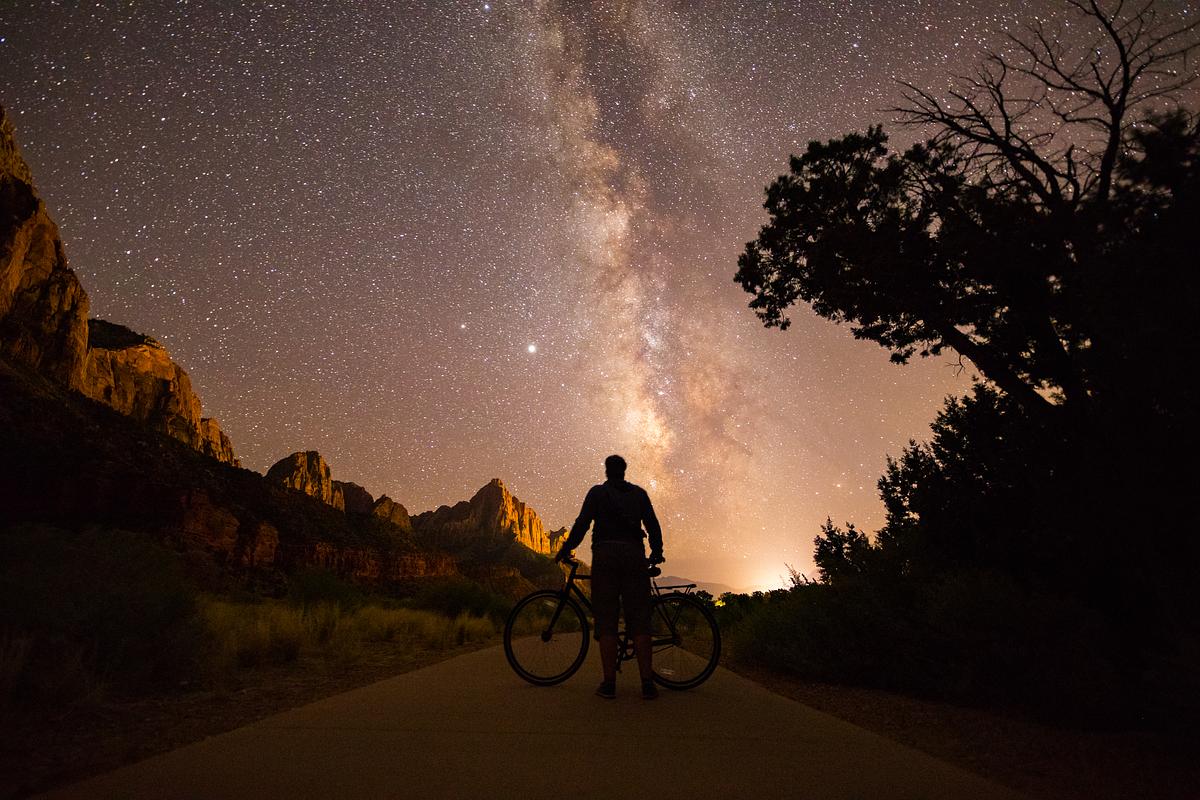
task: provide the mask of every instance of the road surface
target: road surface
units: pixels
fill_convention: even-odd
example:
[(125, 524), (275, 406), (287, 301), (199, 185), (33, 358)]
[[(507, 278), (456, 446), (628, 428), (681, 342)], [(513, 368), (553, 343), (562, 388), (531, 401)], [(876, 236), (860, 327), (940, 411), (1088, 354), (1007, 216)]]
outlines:
[(664, 691), (658, 701), (643, 701), (630, 671), (619, 676), (617, 701), (604, 701), (592, 695), (599, 673), (594, 647), (590, 664), (564, 685), (544, 689), (523, 683), (509, 670), (500, 647), (492, 647), (310, 704), (54, 792), (54, 798), (172, 798), (487, 798), (755, 798), (924, 798), (1015, 798), (1019, 795), (967, 772), (775, 694), (726, 670), (718, 670), (702, 688), (682, 693)]

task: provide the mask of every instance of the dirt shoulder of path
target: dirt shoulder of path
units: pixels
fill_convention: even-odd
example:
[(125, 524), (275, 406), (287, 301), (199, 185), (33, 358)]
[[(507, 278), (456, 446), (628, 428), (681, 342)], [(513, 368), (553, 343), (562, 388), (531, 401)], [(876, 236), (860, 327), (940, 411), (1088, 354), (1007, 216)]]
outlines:
[(728, 664), (728, 668), (774, 692), (971, 771), (1036, 798), (1047, 800), (1193, 800), (1200, 797), (1200, 740), (1139, 731), (1099, 732), (1058, 728), (1012, 714), (934, 702), (876, 690), (807, 682), (759, 668)]
[(433, 664), (495, 644), (495, 639), (444, 650), (423, 649), (396, 643), (363, 644), (364, 651), (354, 663), (342, 666), (319, 656), (303, 656), (290, 664), (241, 670), (236, 677), (219, 688), (140, 698), (109, 697), (50, 712), (0, 710), (0, 799), (23, 797), (111, 770), (327, 697)]

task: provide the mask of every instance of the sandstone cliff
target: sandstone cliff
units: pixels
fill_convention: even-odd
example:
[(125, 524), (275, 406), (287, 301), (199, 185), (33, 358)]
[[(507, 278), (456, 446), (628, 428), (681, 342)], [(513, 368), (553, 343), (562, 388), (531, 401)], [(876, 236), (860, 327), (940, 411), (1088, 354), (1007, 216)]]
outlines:
[(67, 262), (58, 230), (33, 186), (30, 171), (21, 156), (13, 135), (13, 129), (4, 109), (0, 105), (0, 354), (11, 362), (37, 371), (60, 385), (80, 389), (84, 378), (87, 349), (87, 327), (88, 297)]
[(40, 374), (57, 385), (77, 390), (184, 442), (190, 446), (221, 461), (237, 465), (231, 442), (214, 419), (201, 417), (200, 404), (185, 373), (155, 340), (102, 320), (87, 321), (88, 296), (67, 263), (59, 232), (32, 184), (31, 172), (21, 157), (9, 118), (0, 106), (0, 357)]
[(188, 375), (153, 338), (136, 333), (127, 328), (102, 320), (89, 320), (89, 347), (82, 393), (173, 437), (204, 453), (227, 463), (238, 464), (229, 439), (221, 430), (215, 419), (202, 417), (200, 401), (193, 389)]
[(282, 591), (288, 572), (319, 567), (362, 582), (393, 582), (462, 575), (452, 555), (417, 545), (406, 531), (377, 515), (346, 514), (299, 492), (287, 491), (250, 470), (230, 470), (175, 439), (150, 432), (145, 425), (43, 378), (0, 361), (0, 461), (17, 466), (0, 480), (0, 526), (48, 524), (73, 529), (85, 524), (141, 532), (179, 549), (194, 577), (204, 586), (221, 592), (235, 585), (268, 592)]
[(272, 465), (266, 474), (267, 480), (304, 493), (340, 510), (344, 510), (344, 501), (340, 491), (335, 492), (334, 483), (331, 478), (331, 470), (318, 451), (304, 451), (290, 454)]
[(516, 542), (538, 553), (552, 554), (550, 538), (536, 512), (511, 494), (498, 477), (483, 487), (468, 501), (462, 501), (452, 507), (443, 506), (434, 511), (424, 513), (413, 518), (413, 528), (420, 540), (451, 549), (469, 548), (478, 545), (488, 546)]
[(333, 485), (335, 497), (340, 494), (342, 499), (340, 507), (347, 513), (356, 514), (372, 514), (375, 503), (374, 498), (365, 488), (355, 483), (333, 480)]
[(410, 535), (413, 531), (411, 518), (406, 508), (386, 495), (382, 495), (375, 503), (372, 510), (375, 515), (390, 522)]

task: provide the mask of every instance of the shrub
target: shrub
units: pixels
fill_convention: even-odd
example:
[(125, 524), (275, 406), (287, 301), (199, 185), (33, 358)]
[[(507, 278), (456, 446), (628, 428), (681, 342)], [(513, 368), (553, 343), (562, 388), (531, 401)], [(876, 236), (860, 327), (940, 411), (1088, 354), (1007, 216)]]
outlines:
[(504, 620), (511, 607), (511, 602), (497, 594), (490, 592), (475, 582), (465, 579), (441, 579), (427, 583), (410, 600), (411, 605), (417, 608), (436, 611), (452, 618), (465, 613), (478, 617), (489, 617), (495, 620)]
[(364, 602), (363, 593), (358, 587), (329, 571), (316, 569), (308, 569), (296, 572), (289, 578), (287, 595), (290, 602), (296, 605), (307, 607), (324, 604), (335, 605), (345, 609), (356, 608)]
[(252, 667), (267, 664), (287, 663), (296, 660), (310, 635), (301, 610), (278, 603), (248, 604), (209, 599), (203, 605), (202, 613), (212, 659), (210, 666), (217, 674), (225, 673), (235, 667)]
[(203, 604), (203, 617), (210, 646), (210, 676), (218, 680), (236, 669), (291, 662), (305, 653), (343, 665), (355, 662), (361, 657), (365, 643), (394, 642), (440, 650), (491, 638), (497, 629), (490, 619), (464, 613), (453, 618), (431, 611), (366, 605), (353, 610), (327, 603), (301, 608), (284, 602), (240, 603), (208, 598)]
[(32, 702), (64, 702), (87, 695), (106, 683), (133, 691), (188, 678), (199, 665), (201, 638), (194, 590), (183, 576), (177, 555), (141, 534), (97, 528), (75, 533), (49, 527), (24, 525), (0, 530), (0, 683), (8, 698), (19, 697)]
[(1069, 597), (1026, 588), (1003, 574), (991, 572), (959, 572), (916, 585), (889, 585), (861, 579), (800, 585), (771, 595), (723, 598), (736, 615), (726, 615), (733, 658), (818, 681), (870, 686), (960, 701), (1025, 705), (1043, 714), (1084, 718), (1101, 711), (1094, 698), (1105, 697), (1104, 713), (1111, 713), (1122, 694), (1118, 667), (1110, 654), (1118, 649), (1101, 616)]

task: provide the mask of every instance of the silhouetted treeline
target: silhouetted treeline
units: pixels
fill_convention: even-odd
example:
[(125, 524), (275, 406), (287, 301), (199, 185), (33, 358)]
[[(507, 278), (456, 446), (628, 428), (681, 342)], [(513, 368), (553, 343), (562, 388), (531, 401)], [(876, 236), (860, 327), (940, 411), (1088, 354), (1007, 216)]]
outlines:
[(771, 221), (743, 254), (737, 276), (766, 325), (787, 327), (786, 308), (799, 301), (890, 350), (894, 361), (957, 352), (984, 377), (967, 397), (948, 399), (926, 444), (911, 443), (878, 482), (888, 518), (876, 536), (828, 523), (814, 542), (821, 581), (740, 603), (741, 654), (816, 678), (852, 681), (958, 697), (1031, 703), (1044, 710), (1169, 720), (1200, 716), (1200, 618), (1195, 367), (1200, 353), (1200, 127), (1194, 114), (1172, 103), (1194, 79), (1195, 29), (1163, 27), (1148, 7), (1107, 16), (1101, 9), (1083, 15), (1100, 30), (1102, 46), (1073, 61), (1050, 36), (1029, 35), (1008, 53), (990, 55), (974, 78), (944, 99), (909, 86), (904, 115), (936, 133), (904, 153), (890, 152), (881, 128), (810, 146), (766, 192)]

